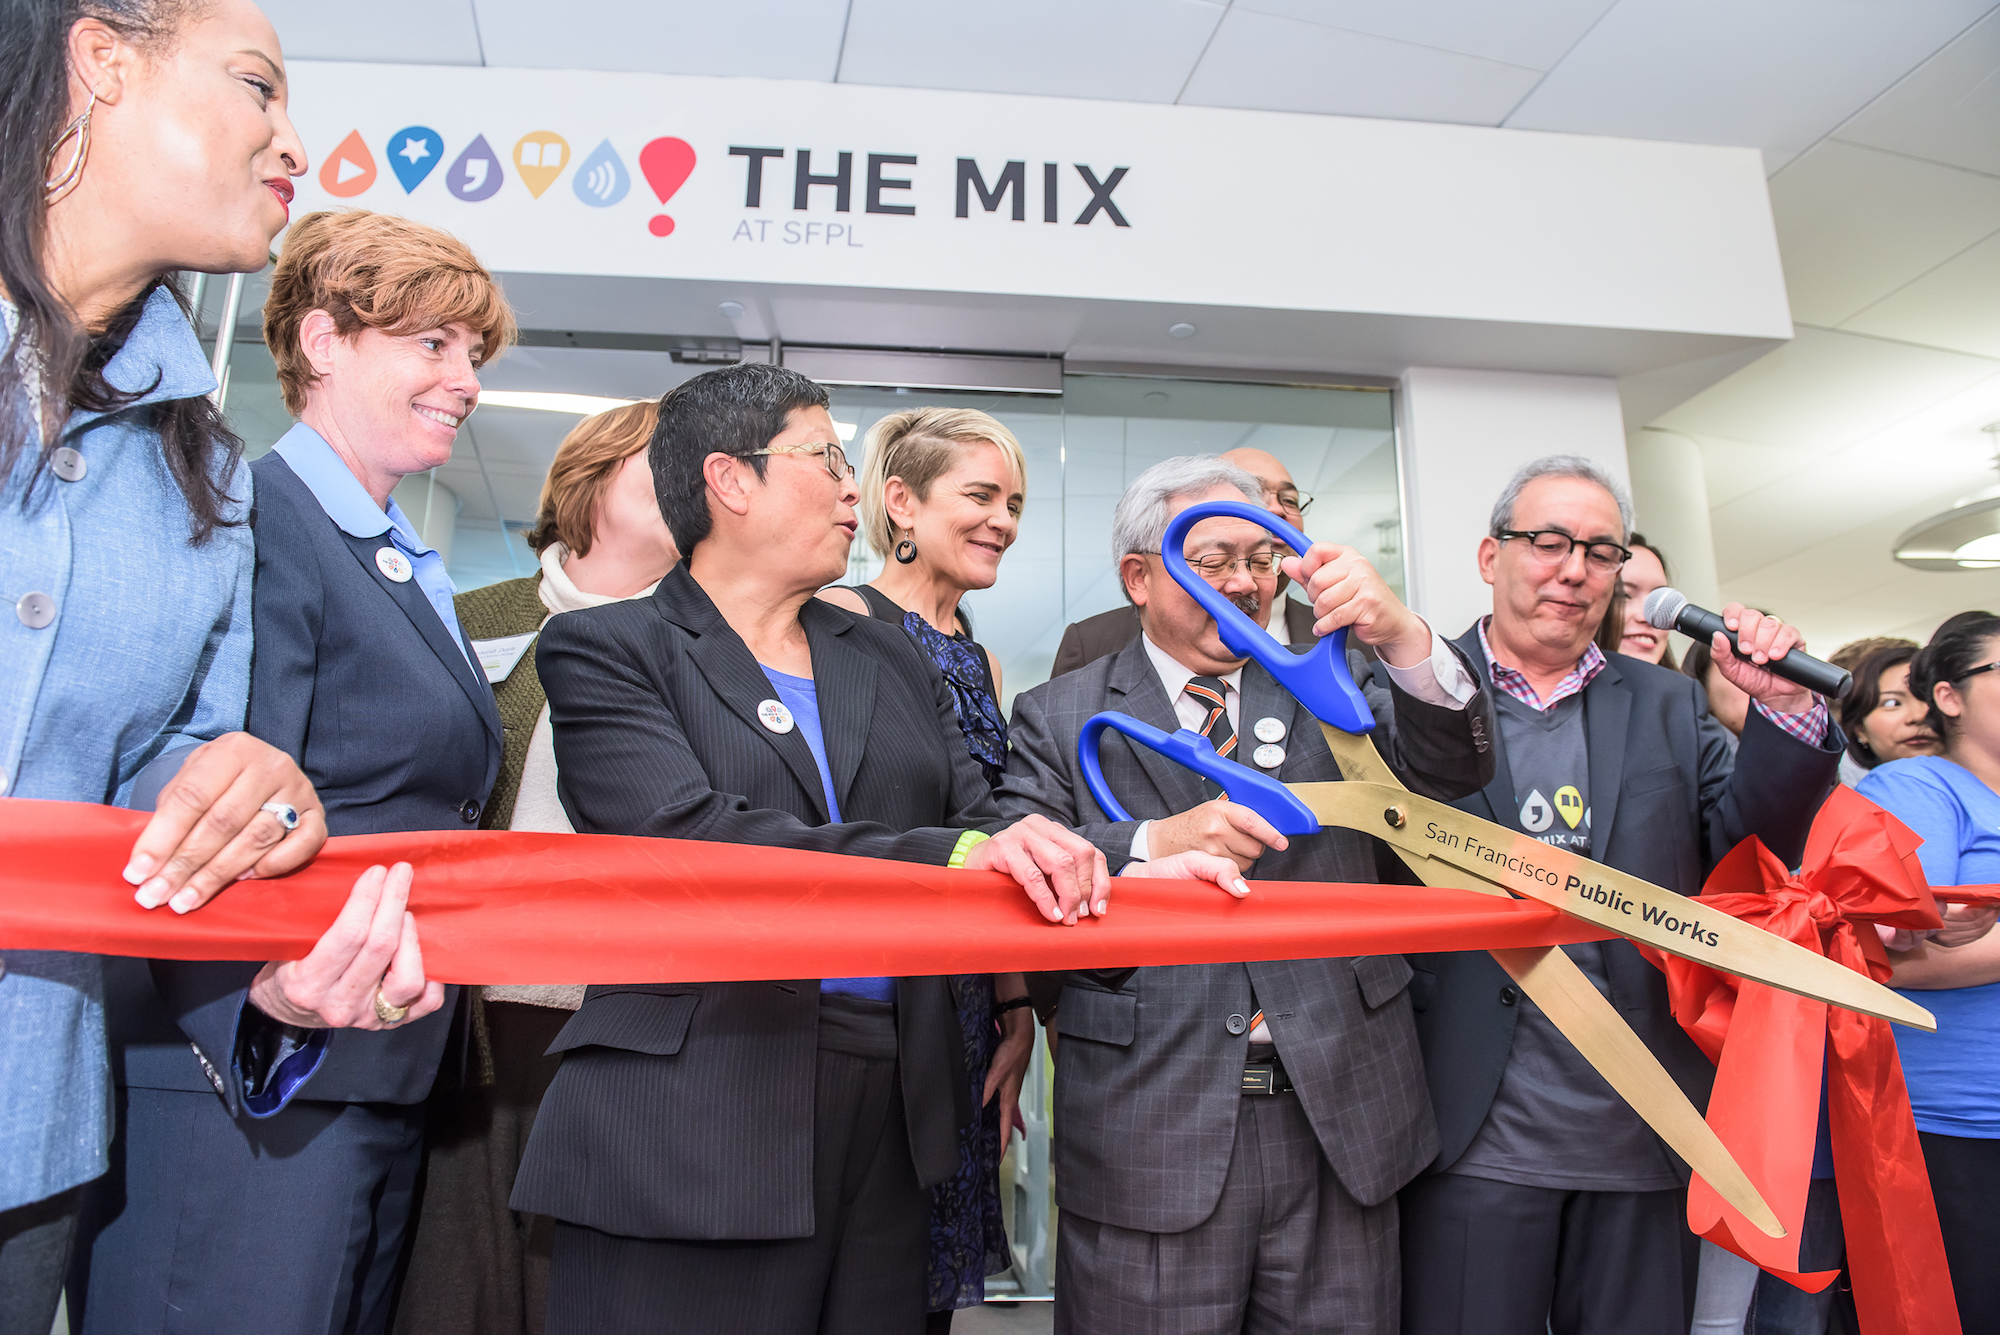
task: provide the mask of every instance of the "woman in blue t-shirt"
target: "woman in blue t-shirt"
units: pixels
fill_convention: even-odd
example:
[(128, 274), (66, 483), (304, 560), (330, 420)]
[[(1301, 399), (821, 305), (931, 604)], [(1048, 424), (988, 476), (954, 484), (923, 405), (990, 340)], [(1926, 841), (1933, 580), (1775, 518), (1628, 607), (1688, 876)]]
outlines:
[[(1996, 910), (1947, 909), (1945, 928), (1910, 941), (1908, 951), (1892, 950), (1893, 984), (1933, 1011), (1939, 1023), (1935, 1034), (1896, 1026), (1895, 1033), (1929, 1173), (1964, 1331), (2000, 1331), (2000, 1184), (2000, 933), (1990, 933)], [(1895, 760), (1867, 773), (1856, 789), (1887, 809), (1925, 839), (1918, 856), (1933, 885), (2000, 884), (2000, 673), (2000, 618), (1985, 616), (1948, 622), (1913, 661), (1911, 693), (1928, 704), (1930, 723), (1943, 742), (1943, 754)]]

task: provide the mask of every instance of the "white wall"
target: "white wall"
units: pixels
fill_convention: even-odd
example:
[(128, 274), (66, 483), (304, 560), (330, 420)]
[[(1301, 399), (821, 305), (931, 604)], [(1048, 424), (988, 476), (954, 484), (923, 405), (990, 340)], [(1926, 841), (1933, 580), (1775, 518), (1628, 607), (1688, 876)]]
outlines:
[(1668, 557), (1672, 582), (1696, 604), (1718, 610), (1723, 604), (1719, 586), (1704, 461), (1699, 444), (1683, 434), (1645, 428), (1627, 438), (1637, 528)]
[(1547, 454), (1574, 452), (1596, 461), (1622, 480), (1629, 477), (1624, 429), (1616, 382), (1609, 378), (1412, 367), (1401, 376), (1399, 427), (1410, 534), (1406, 568), (1412, 606), (1448, 637), (1454, 637), (1491, 608), (1490, 591), (1477, 573), (1476, 548), (1487, 527), (1492, 505), (1511, 474), (1524, 463)]

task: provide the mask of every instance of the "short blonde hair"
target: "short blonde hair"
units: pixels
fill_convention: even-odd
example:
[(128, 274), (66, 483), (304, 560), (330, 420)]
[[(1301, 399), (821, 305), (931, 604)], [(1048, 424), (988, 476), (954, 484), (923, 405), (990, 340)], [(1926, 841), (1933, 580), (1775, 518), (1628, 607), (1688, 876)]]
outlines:
[(342, 338), (351, 338), (365, 327), (400, 336), (457, 321), (484, 340), (478, 365), (493, 362), (516, 337), (515, 318), (496, 281), (465, 244), (440, 229), (392, 215), (356, 210), (312, 212), (289, 229), (265, 305), (264, 333), (288, 410), (295, 416), (304, 410), (307, 390), (317, 378), (299, 343), (299, 329), (309, 311), (326, 310)]
[(864, 458), (859, 485), (863, 532), (874, 553), (886, 559), (900, 539), (886, 508), (886, 484), (891, 477), (901, 478), (920, 501), (928, 501), (932, 485), (955, 465), (967, 447), (983, 443), (995, 444), (1012, 468), (1025, 497), (1027, 483), (1025, 456), (1015, 436), (1000, 421), (977, 409), (917, 408), (884, 416), (871, 427), (864, 439)]
[(619, 466), (648, 447), (658, 418), (659, 404), (654, 400), (644, 400), (599, 413), (583, 420), (561, 441), (540, 493), (537, 524), (525, 539), (538, 554), (555, 542), (561, 542), (572, 555), (585, 556), (592, 546), (597, 509)]

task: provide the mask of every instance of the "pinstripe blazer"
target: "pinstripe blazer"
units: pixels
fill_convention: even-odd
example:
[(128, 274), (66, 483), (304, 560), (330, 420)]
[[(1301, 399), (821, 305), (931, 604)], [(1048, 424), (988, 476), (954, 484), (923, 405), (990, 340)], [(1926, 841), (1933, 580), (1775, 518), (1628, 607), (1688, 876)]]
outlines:
[[(1323, 1152), (1348, 1192), (1365, 1205), (1383, 1201), (1420, 1171), (1435, 1154), (1436, 1138), (1407, 992), (1411, 971), (1400, 955), (1357, 958), (1139, 968), (1136, 972), (1052, 975), (1063, 983), (1057, 1013), (1055, 1177), (1060, 1208), (1101, 1222), (1153, 1232), (1182, 1232), (1210, 1216), (1220, 1197), (1233, 1146), (1248, 1035), (1230, 1032), (1226, 1021), (1261, 1007)], [(1136, 822), (1110, 822), (1080, 780), (1076, 746), (1083, 723), (1098, 710), (1116, 709), (1169, 731), (1180, 726), (1141, 642), (1023, 694), (1015, 703), (1009, 763), (998, 797), (1010, 817), (1036, 812), (1081, 829), (1117, 866), (1127, 860)], [(1395, 688), (1367, 688), (1380, 727), (1374, 735), (1388, 762), (1413, 790), (1443, 799), (1477, 790), (1492, 774), (1490, 706), (1483, 691), (1462, 712), (1424, 704)], [(1194, 774), (1109, 732), (1099, 752), (1105, 776), (1128, 810), (1140, 818), (1164, 818), (1198, 805), (1204, 798)], [(1253, 661), (1242, 676), (1241, 729), (1269, 716), (1284, 724), (1287, 756), (1276, 775), (1286, 783), (1339, 780), (1339, 771), (1313, 717)], [(1329, 829), (1262, 858), (1252, 878), (1376, 882), (1376, 840), (1354, 832)], [(1369, 682), (1368, 664), (1350, 654), (1357, 681)]]
[[(810, 599), (799, 614), (810, 647), (828, 763), (843, 823), (830, 825), (818, 767), (800, 730), (774, 734), (757, 721), (757, 704), (775, 694), (757, 662), (683, 564), (651, 596), (553, 617), (540, 636), (536, 661), (551, 710), (561, 799), (577, 830), (796, 848), (944, 864), (965, 828), (997, 829), (1001, 823), (982, 773), (965, 749), (944, 680), (899, 628)], [(553, 1047), (564, 1059), (536, 1120), (512, 1198), (512, 1206), (624, 1236), (669, 1239), (768, 1239), (809, 1236), (815, 1227), (811, 1180), (818, 1001), (817, 979), (593, 987)], [(897, 1018), (903, 1094), (917, 1174), (929, 1186), (958, 1168), (957, 1128), (970, 1118), (957, 1020), (944, 978), (900, 979)]]

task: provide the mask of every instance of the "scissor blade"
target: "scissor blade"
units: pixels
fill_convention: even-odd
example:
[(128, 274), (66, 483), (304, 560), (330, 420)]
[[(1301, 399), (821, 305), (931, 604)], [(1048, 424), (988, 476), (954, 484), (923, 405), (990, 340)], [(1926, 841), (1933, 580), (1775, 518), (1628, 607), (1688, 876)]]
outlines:
[(1867, 1014), (1933, 1031), (1936, 1022), (1928, 1011), (1862, 974), (1757, 927), (1605, 865), (1553, 847), (1395, 786), (1353, 781), (1288, 785), (1324, 823), (1373, 834), (1399, 849), (1461, 869), (1519, 895), (1535, 898), (1609, 931), (1718, 970)]

